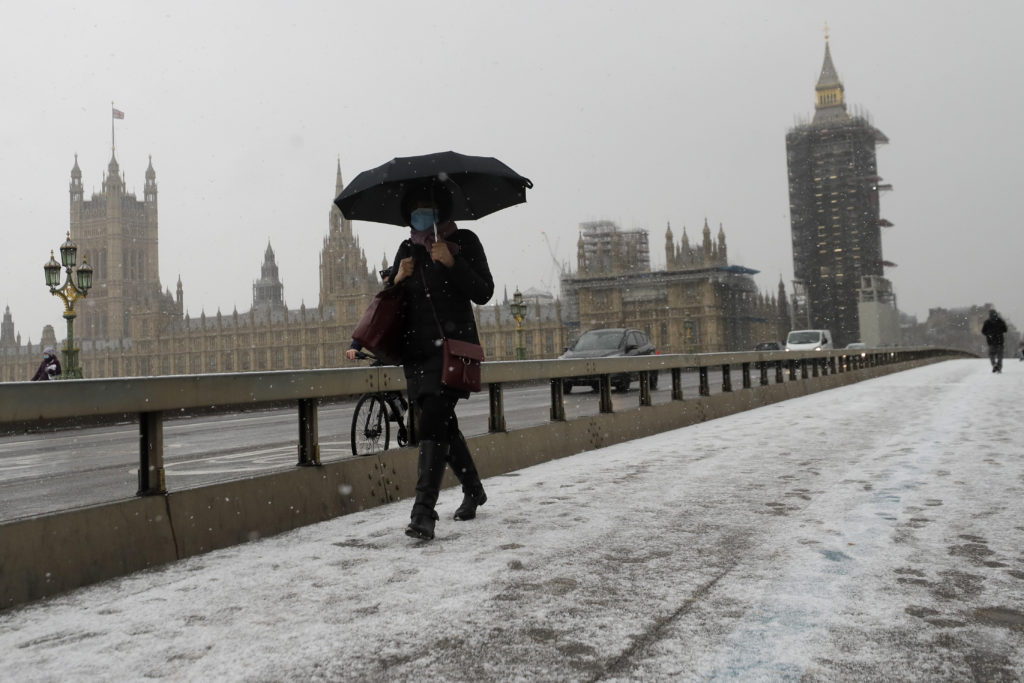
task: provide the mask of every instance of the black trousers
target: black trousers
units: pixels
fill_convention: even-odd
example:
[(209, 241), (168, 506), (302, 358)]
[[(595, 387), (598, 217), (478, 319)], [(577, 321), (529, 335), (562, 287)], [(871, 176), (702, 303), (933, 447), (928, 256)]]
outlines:
[(458, 420), (455, 414), (455, 407), (459, 398), (443, 392), (439, 394), (427, 394), (418, 396), (417, 403), (420, 410), (418, 429), (418, 436), (420, 440), (434, 441), (440, 444), (449, 444), (459, 432)]
[(1001, 369), (1003, 357), (1003, 351), (1004, 349), (1003, 344), (993, 344), (989, 346), (989, 358), (992, 366), (995, 368)]
[(448, 448), (442, 449), (447, 454), (447, 463), (465, 490), (476, 490), (480, 485), (480, 478), (464, 436), (461, 432), (455, 410), (459, 397), (443, 391), (439, 394), (427, 394), (417, 397), (420, 410), (420, 420), (418, 428), (418, 436), (421, 441), (433, 441)]

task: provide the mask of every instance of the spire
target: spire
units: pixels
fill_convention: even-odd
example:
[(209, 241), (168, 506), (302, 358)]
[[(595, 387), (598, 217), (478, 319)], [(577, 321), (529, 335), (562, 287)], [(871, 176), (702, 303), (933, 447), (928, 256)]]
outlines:
[(71, 202), (72, 212), (74, 216), (76, 208), (80, 208), (80, 204), (83, 198), (82, 173), (78, 163), (78, 156), (76, 152), (74, 165), (71, 171), (71, 180), (69, 189)]
[(2, 323), (0, 323), (0, 348), (9, 348), (17, 346), (15, 337), (15, 333), (13, 319), (10, 310), (9, 305), (7, 305), (3, 316)]
[(670, 222), (667, 222), (667, 227), (665, 237), (666, 267), (666, 270), (673, 270), (675, 263), (675, 249), (672, 230), (671, 229)]
[(704, 264), (707, 265), (710, 261), (712, 253), (712, 246), (711, 233), (706, 216), (705, 218), (703, 229), (703, 243), (702, 243), (704, 259)]
[(157, 198), (157, 187), (155, 178), (156, 176), (152, 163), (152, 156), (149, 154), (149, 162), (145, 174), (144, 198), (147, 203), (155, 203)]
[(826, 40), (824, 60), (819, 78), (815, 87), (816, 95), (815, 112), (813, 123), (847, 120), (849, 117), (847, 113), (844, 97), (844, 87), (833, 64), (826, 25)]
[(112, 151), (111, 159), (108, 165), (108, 169), (107, 176), (104, 180), (103, 187), (104, 192), (109, 195), (114, 193), (118, 193), (123, 190), (123, 184), (121, 180), (119, 165), (116, 159), (114, 152)]
[(275, 261), (275, 256), (269, 240), (265, 252), (264, 261), (261, 267), (261, 276), (259, 280), (253, 283), (253, 308), (259, 308), (267, 313), (286, 308), (283, 297), (283, 284), (280, 280), (278, 267)]
[(337, 196), (343, 191), (344, 187), (341, 168), (340, 163), (340, 156), (339, 154), (337, 166), (336, 181), (336, 185), (335, 196)]
[(720, 223), (717, 239), (718, 243), (718, 255), (721, 262), (724, 266), (728, 264), (727, 255), (726, 239), (722, 223)]
[(834, 65), (830, 51), (830, 46), (826, 38), (825, 54), (822, 69), (818, 81), (816, 85), (816, 89), (823, 89), (835, 87), (841, 87), (841, 82)]

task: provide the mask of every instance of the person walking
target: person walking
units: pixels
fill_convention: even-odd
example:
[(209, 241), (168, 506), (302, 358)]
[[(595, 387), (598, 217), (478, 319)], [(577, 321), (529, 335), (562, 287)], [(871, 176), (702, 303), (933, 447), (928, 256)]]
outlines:
[(1001, 374), (1003, 356), (1004, 336), (1007, 331), (1007, 326), (995, 309), (990, 309), (988, 318), (982, 326), (981, 333), (985, 336), (989, 351), (989, 359), (992, 366), (992, 372)]
[(403, 288), (401, 359), (410, 400), (419, 410), (419, 445), (416, 494), (406, 535), (425, 540), (434, 539), (437, 516), (435, 507), (447, 463), (463, 487), (463, 501), (454, 514), (456, 521), (473, 519), (479, 506), (486, 502), (487, 496), (455, 414), (456, 402), (469, 396), (468, 392), (449, 388), (441, 383), (443, 359), (442, 337), (480, 344), (471, 303), (485, 305), (493, 295), (494, 285), (484, 250), (475, 233), (457, 227), (450, 219), (453, 197), (442, 183), (434, 183), (407, 190), (401, 201), (402, 214), (411, 228), (410, 237), (399, 246), (386, 285)]
[(53, 347), (46, 347), (43, 352), (43, 358), (35, 374), (30, 381), (43, 381), (57, 379), (62, 373), (60, 362), (55, 353)]

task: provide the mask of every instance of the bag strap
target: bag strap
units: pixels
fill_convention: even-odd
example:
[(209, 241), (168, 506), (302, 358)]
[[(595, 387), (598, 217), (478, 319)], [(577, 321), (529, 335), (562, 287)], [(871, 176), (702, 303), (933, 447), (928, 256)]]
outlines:
[(432, 301), (432, 296), (425, 277), (425, 268), (421, 268), (421, 275), (428, 303), (438, 326), (439, 331), (442, 340), (446, 340), (447, 338), (444, 333)]

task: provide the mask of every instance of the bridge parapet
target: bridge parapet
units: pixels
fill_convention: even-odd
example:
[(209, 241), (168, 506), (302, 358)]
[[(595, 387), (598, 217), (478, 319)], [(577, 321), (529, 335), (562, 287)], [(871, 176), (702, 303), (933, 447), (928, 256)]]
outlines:
[[(137, 498), (0, 525), (0, 609), (79, 586), (397, 500), (414, 495), (416, 462), (414, 448), (395, 449), (367, 458), (350, 458), (327, 464), (320, 463), (317, 427), (318, 400), (406, 388), (401, 367), (388, 367), (0, 384), (0, 428), (43, 423), (67, 426), (109, 416), (131, 416), (140, 424), (139, 481)], [(483, 478), (554, 459), (940, 360), (970, 356), (956, 350), (916, 347), (805, 352), (750, 352), (703, 354), (673, 354), (626, 358), (485, 362), (482, 373), (489, 395), (489, 433), (469, 440)], [(297, 467), (293, 471), (168, 493), (163, 472), (163, 415), (182, 410), (260, 406), (285, 402), (297, 406)], [(542, 380), (550, 382), (550, 422), (508, 433), (501, 394), (505, 384)], [(598, 377), (600, 415), (566, 420), (562, 380), (585, 375)], [(641, 382), (636, 405), (615, 412), (610, 396), (612, 375), (625, 372), (638, 373)], [(672, 382), (670, 403), (652, 405), (649, 372), (667, 372)], [(695, 369), (700, 379), (696, 396), (683, 396), (682, 372)], [(710, 395), (711, 375), (720, 370), (722, 393)], [(741, 368), (742, 391), (732, 387), (732, 368)], [(448, 472), (445, 485), (457, 483)]]

